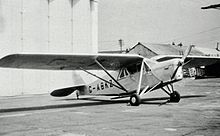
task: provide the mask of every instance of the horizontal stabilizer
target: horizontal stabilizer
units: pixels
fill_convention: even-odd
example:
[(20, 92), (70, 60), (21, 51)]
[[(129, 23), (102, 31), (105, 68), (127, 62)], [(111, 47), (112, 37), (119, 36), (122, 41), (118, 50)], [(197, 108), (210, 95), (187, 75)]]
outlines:
[(77, 86), (65, 88), (55, 90), (49, 94), (52, 96), (57, 97), (62, 97), (67, 96), (71, 94), (75, 91), (77, 90), (81, 91), (85, 91), (84, 90), (86, 86), (84, 85), (81, 85)]

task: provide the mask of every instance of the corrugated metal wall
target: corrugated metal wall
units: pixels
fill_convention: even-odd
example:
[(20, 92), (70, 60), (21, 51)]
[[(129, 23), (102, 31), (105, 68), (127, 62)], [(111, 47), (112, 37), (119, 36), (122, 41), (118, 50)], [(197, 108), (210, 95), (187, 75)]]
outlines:
[[(90, 0), (12, 0), (0, 0), (0, 57), (11, 53), (26, 52), (50, 52), (54, 53), (89, 52), (94, 51), (92, 45), (92, 30), (91, 7)], [(57, 71), (55, 72), (47, 71), (4, 69), (0, 68), (0, 95), (3, 96), (11, 95), (30, 94), (49, 92), (53, 89), (73, 85), (72, 72)]]

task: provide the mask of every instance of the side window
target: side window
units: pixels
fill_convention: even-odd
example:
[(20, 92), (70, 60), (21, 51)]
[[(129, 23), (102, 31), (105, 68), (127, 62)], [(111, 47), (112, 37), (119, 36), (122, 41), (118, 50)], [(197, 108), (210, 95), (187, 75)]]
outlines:
[(136, 63), (138, 64), (133, 64), (128, 66), (127, 69), (130, 74), (133, 74), (140, 71), (141, 67), (141, 63)]
[(119, 73), (118, 79), (120, 79), (128, 76), (129, 74), (128, 70), (126, 68), (122, 68)]
[(141, 63), (137, 63), (136, 66), (137, 71), (139, 72), (141, 68)]
[(151, 71), (149, 67), (145, 64), (145, 66), (144, 64), (145, 68), (146, 72), (147, 72)]
[[(138, 64), (133, 64), (128, 66), (127, 69), (130, 74), (133, 74), (137, 72), (140, 72), (141, 67), (141, 63), (136, 63)], [(147, 73), (148, 71), (149, 73), (150, 69), (145, 63), (144, 68)]]
[(133, 73), (137, 72), (137, 70), (135, 66), (136, 65), (131, 65), (127, 67), (127, 69), (130, 74), (135, 74)]
[(123, 68), (120, 73), (119, 78), (123, 78), (125, 76), (124, 73)]
[(129, 74), (126, 68), (124, 71), (124, 73), (127, 77)]

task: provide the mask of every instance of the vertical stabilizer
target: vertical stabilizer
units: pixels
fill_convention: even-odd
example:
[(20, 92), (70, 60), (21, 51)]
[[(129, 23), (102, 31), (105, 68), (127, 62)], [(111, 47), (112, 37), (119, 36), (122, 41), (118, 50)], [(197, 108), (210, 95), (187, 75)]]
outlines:
[(77, 71), (73, 71), (72, 77), (73, 79), (73, 83), (76, 85), (80, 85), (84, 84), (85, 86), (85, 81), (83, 79), (79, 74)]

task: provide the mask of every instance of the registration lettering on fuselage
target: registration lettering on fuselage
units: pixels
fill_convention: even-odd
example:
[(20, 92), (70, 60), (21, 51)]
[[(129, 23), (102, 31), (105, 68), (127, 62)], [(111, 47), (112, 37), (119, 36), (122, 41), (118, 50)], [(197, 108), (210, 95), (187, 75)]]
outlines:
[(89, 93), (92, 93), (94, 91), (99, 91), (109, 88), (113, 87), (113, 85), (112, 80), (109, 80), (109, 82), (101, 82), (95, 85), (90, 85), (89, 88)]

